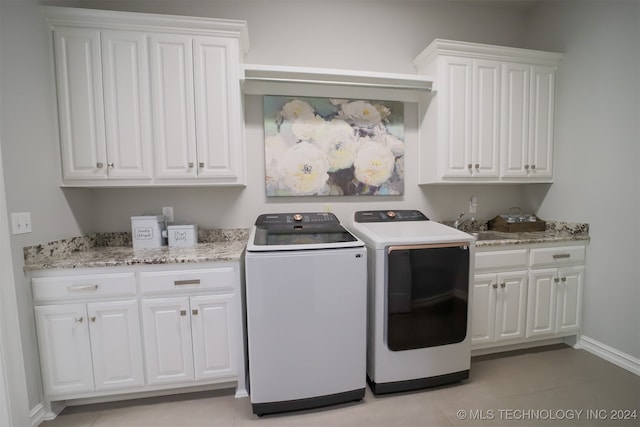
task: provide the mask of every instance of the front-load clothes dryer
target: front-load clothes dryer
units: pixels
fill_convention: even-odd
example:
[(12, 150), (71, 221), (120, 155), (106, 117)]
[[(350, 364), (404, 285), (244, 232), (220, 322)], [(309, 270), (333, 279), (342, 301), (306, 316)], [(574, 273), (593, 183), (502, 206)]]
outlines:
[(475, 239), (469, 234), (430, 220), (421, 211), (411, 210), (393, 211), (360, 211), (355, 213), (352, 232), (366, 243), (368, 254), (368, 320), (367, 343), (367, 378), (373, 393), (380, 394), (419, 389), (468, 379), (470, 366), (470, 326), (469, 287), (472, 282)]
[(366, 287), (367, 261), (364, 243), (347, 231), (332, 213), (305, 213), (301, 214), (270, 214), (260, 215), (251, 231), (245, 257), (245, 281), (249, 382), (249, 391), (253, 412), (258, 415), (310, 408), (363, 399), (366, 387)]

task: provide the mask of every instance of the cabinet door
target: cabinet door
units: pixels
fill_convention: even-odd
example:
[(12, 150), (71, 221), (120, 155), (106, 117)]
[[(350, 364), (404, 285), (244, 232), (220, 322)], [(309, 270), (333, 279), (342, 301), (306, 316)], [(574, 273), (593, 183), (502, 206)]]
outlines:
[(568, 267), (559, 269), (559, 277), (557, 311), (557, 328), (556, 333), (574, 332), (579, 330), (581, 326), (582, 311), (581, 308), (584, 267), (579, 266), (577, 267)]
[(151, 129), (150, 102), (148, 82), (148, 53), (146, 36), (142, 33), (121, 31), (102, 31), (102, 57), (107, 154), (108, 160), (108, 171), (110, 179), (151, 179)]
[(529, 143), (528, 152), (529, 166), (528, 173), (531, 178), (552, 178), (553, 139), (554, 121), (555, 67), (545, 66), (531, 66), (531, 104), (529, 122)]
[(137, 300), (124, 301), (92, 303), (87, 304), (94, 372), (95, 390), (104, 390), (140, 386), (144, 385), (144, 380), (140, 330)]
[(141, 301), (144, 336), (147, 379), (150, 385), (189, 381), (194, 380), (194, 373), (191, 332), (189, 313), (189, 302), (188, 297), (174, 298), (145, 299)]
[(44, 306), (35, 306), (35, 314), (45, 395), (48, 396), (89, 391), (94, 391), (94, 382), (90, 342), (86, 306), (82, 304), (71, 304)]
[(500, 152), (499, 148), (500, 138), (500, 63), (496, 61), (480, 60), (475, 60), (473, 71), (473, 94), (474, 98), (473, 111), (472, 155), (471, 159), (473, 176), (490, 178), (499, 178), (499, 158)]
[(496, 303), (497, 293), (495, 288), (497, 285), (497, 274), (481, 274), (475, 276), (472, 294), (472, 306), (471, 310), (472, 322), (472, 344), (476, 344), (490, 342), (494, 341), (496, 313)]
[(502, 154), (500, 162), (501, 166), (501, 176), (506, 177), (527, 177), (527, 172), (529, 168), (529, 150), (528, 146), (529, 132), (530, 86), (530, 65), (518, 63), (503, 63), (502, 70), (502, 101), (501, 124), (501, 136)]
[(150, 36), (150, 55), (151, 59), (150, 70), (152, 89), (152, 102), (155, 151), (155, 173), (157, 178), (197, 178), (193, 72), (192, 37), (175, 34), (155, 34)]
[(527, 289), (527, 277), (526, 272), (514, 272), (512, 273), (504, 273), (498, 274), (498, 281), (496, 311), (496, 330), (495, 337), (496, 341), (507, 340), (525, 337), (525, 324)]
[(194, 361), (195, 369), (195, 379), (199, 380), (236, 375), (235, 357), (233, 350), (235, 349), (234, 340), (230, 332), (231, 321), (231, 307), (232, 295), (217, 295), (215, 296), (207, 296), (191, 297), (191, 314)]
[(530, 271), (529, 278), (528, 304), (527, 311), (527, 331), (526, 336), (529, 337), (548, 335), (553, 335), (556, 331), (556, 308), (558, 291), (557, 288), (558, 277), (557, 275), (558, 269), (550, 269), (534, 270)]
[(87, 179), (98, 180), (107, 179), (107, 165), (101, 64), (100, 31), (91, 29), (59, 27), (55, 29), (54, 34), (56, 76), (57, 84), (63, 180), (80, 180)]
[(440, 128), (439, 159), (441, 173), (442, 177), (456, 177), (469, 178), (472, 173), (471, 162), (472, 124), (472, 110), (473, 106), (472, 91), (473, 61), (467, 58), (443, 57), (438, 73), (441, 78), (440, 86), (444, 89), (437, 96), (441, 96), (440, 105), (442, 113), (438, 123)]
[(214, 178), (223, 182), (236, 183), (243, 181), (244, 169), (242, 161), (243, 150), (243, 122), (238, 67), (233, 65), (238, 63), (237, 41), (231, 39), (208, 37), (195, 37), (193, 43), (194, 75), (196, 111), (196, 127), (198, 174), (199, 178)]

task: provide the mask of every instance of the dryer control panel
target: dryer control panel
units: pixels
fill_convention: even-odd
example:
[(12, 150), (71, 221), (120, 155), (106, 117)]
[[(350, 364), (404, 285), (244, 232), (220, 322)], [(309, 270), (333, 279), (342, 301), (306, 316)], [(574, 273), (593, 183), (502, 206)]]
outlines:
[(359, 223), (378, 222), (387, 222), (410, 221), (428, 221), (429, 219), (421, 212), (417, 210), (375, 210), (371, 211), (357, 211), (355, 214), (354, 221)]

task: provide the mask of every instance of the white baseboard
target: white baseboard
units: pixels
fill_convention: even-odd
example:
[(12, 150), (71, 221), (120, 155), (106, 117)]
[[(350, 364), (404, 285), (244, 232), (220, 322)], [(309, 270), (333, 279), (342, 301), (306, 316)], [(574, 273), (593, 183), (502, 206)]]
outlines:
[(586, 336), (581, 336), (577, 343), (576, 348), (581, 348), (595, 355), (616, 365), (633, 373), (638, 376), (640, 376), (640, 359), (631, 356)]
[(44, 406), (40, 403), (38, 403), (35, 407), (30, 410), (30, 416), (31, 426), (37, 426), (47, 419), (45, 417), (45, 411)]

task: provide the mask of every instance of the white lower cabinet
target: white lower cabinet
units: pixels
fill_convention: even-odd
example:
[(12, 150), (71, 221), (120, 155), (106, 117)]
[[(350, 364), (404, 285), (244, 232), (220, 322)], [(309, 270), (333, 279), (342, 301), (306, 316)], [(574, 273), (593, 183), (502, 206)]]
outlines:
[(204, 388), (237, 387), (238, 395), (245, 394), (243, 347), (239, 261), (206, 263), (196, 266), (139, 266), (34, 272), (31, 277), (45, 401), (51, 411), (51, 403), (112, 395), (138, 393), (142, 398), (147, 393), (193, 387)]
[(530, 285), (528, 301), (527, 337), (546, 336), (576, 332), (580, 329), (581, 321), (581, 305), (584, 267), (578, 266), (552, 269), (531, 270), (530, 275)]
[(481, 274), (475, 276), (473, 292), (474, 303), (472, 313), (472, 344), (494, 342), (515, 339), (524, 337), (525, 332), (527, 281), (526, 271), (494, 274)]
[(147, 376), (149, 384), (160, 384), (228, 377), (236, 374), (235, 363), (232, 363), (230, 333), (230, 306), (232, 295), (143, 299), (141, 303), (145, 338)]
[(476, 272), (472, 294), (472, 349), (483, 349), (538, 340), (563, 337), (578, 334), (581, 328), (582, 306), (582, 295), (586, 246), (583, 242), (542, 245), (518, 245), (516, 250), (512, 246), (484, 248), (477, 248), (475, 262)]
[(137, 300), (120, 301), (37, 306), (35, 309), (45, 392), (49, 395), (116, 389), (123, 389), (144, 385), (144, 380)]

